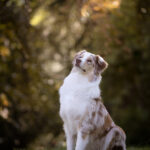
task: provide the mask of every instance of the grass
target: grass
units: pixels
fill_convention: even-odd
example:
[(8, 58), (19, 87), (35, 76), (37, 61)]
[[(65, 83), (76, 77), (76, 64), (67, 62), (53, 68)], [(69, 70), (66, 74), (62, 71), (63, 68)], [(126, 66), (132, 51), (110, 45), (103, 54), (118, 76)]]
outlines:
[[(150, 147), (128, 147), (127, 150), (150, 150)], [(66, 150), (66, 148), (60, 148), (62, 147), (58, 148), (50, 149), (51, 150)]]
[(128, 147), (127, 150), (150, 150), (150, 147)]
[[(146, 146), (148, 147), (128, 147), (127, 150), (150, 150), (150, 147)], [(65, 150), (67, 149), (63, 147), (60, 147), (56, 148), (49, 149), (43, 148), (37, 150)], [(13, 149), (16, 150), (27, 150), (25, 149)], [(31, 149), (34, 150), (36, 149)], [(29, 149), (28, 148), (28, 150), (29, 150)]]

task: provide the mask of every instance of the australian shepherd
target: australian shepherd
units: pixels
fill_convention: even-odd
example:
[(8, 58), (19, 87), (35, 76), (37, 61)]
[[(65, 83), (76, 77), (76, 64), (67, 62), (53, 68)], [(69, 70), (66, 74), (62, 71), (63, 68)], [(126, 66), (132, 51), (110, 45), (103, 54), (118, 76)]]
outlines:
[(123, 130), (118, 126), (114, 122), (110, 116), (101, 99), (101, 92), (99, 86), (102, 77), (101, 76), (102, 72), (106, 69), (108, 65), (106, 61), (102, 57), (83, 50), (83, 51), (77, 53), (73, 61), (73, 67), (69, 75), (65, 78), (64, 82), (59, 91), (60, 97), (60, 115), (64, 123), (64, 130), (66, 135), (67, 145), (67, 150), (126, 150), (125, 139), (126, 141), (126, 136)]

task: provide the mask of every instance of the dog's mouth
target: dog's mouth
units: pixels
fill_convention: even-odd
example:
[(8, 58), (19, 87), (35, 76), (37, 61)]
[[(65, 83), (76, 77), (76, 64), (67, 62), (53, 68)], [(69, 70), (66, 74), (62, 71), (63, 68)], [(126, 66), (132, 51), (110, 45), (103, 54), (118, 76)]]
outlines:
[(80, 67), (79, 68), (84, 72), (86, 72), (86, 70)]
[(81, 67), (80, 66), (76, 64), (76, 67), (80, 68), (83, 72), (86, 72), (86, 70)]

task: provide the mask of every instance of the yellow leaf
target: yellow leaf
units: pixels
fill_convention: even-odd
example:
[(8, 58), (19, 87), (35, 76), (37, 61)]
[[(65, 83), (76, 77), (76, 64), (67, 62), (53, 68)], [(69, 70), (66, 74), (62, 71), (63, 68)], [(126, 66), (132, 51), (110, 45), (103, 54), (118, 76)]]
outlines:
[(4, 106), (8, 107), (10, 104), (7, 98), (7, 96), (3, 93), (1, 94), (0, 95), (0, 103)]
[(0, 55), (6, 57), (6, 56), (10, 56), (10, 51), (7, 47), (3, 46), (1, 46), (0, 49)]

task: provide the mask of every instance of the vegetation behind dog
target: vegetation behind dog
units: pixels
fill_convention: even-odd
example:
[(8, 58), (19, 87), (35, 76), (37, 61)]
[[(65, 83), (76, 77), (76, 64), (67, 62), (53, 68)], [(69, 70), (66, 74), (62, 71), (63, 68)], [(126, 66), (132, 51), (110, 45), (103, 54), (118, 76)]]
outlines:
[[(109, 111), (114, 121), (124, 129), (127, 135), (127, 146), (134, 145), (138, 147), (150, 145), (150, 90), (150, 27), (150, 21), (149, 17), (150, 13), (150, 2), (147, 0), (121, 0), (109, 0), (105, 1), (93, 0), (86, 1), (78, 0), (43, 0), (45, 1), (37, 0), (1, 0), (0, 3), (0, 149), (10, 150), (16, 148), (29, 148), (36, 149), (38, 147), (46, 147), (49, 149), (64, 145), (65, 138), (63, 132), (62, 122), (59, 117), (59, 103), (58, 90), (64, 78), (71, 69), (72, 59), (76, 52), (84, 48), (96, 54), (101, 54), (108, 61), (109, 66), (103, 75), (101, 87), (103, 100), (106, 107)], [(127, 150), (137, 149), (133, 147)], [(148, 148), (143, 149), (148, 150)]]

